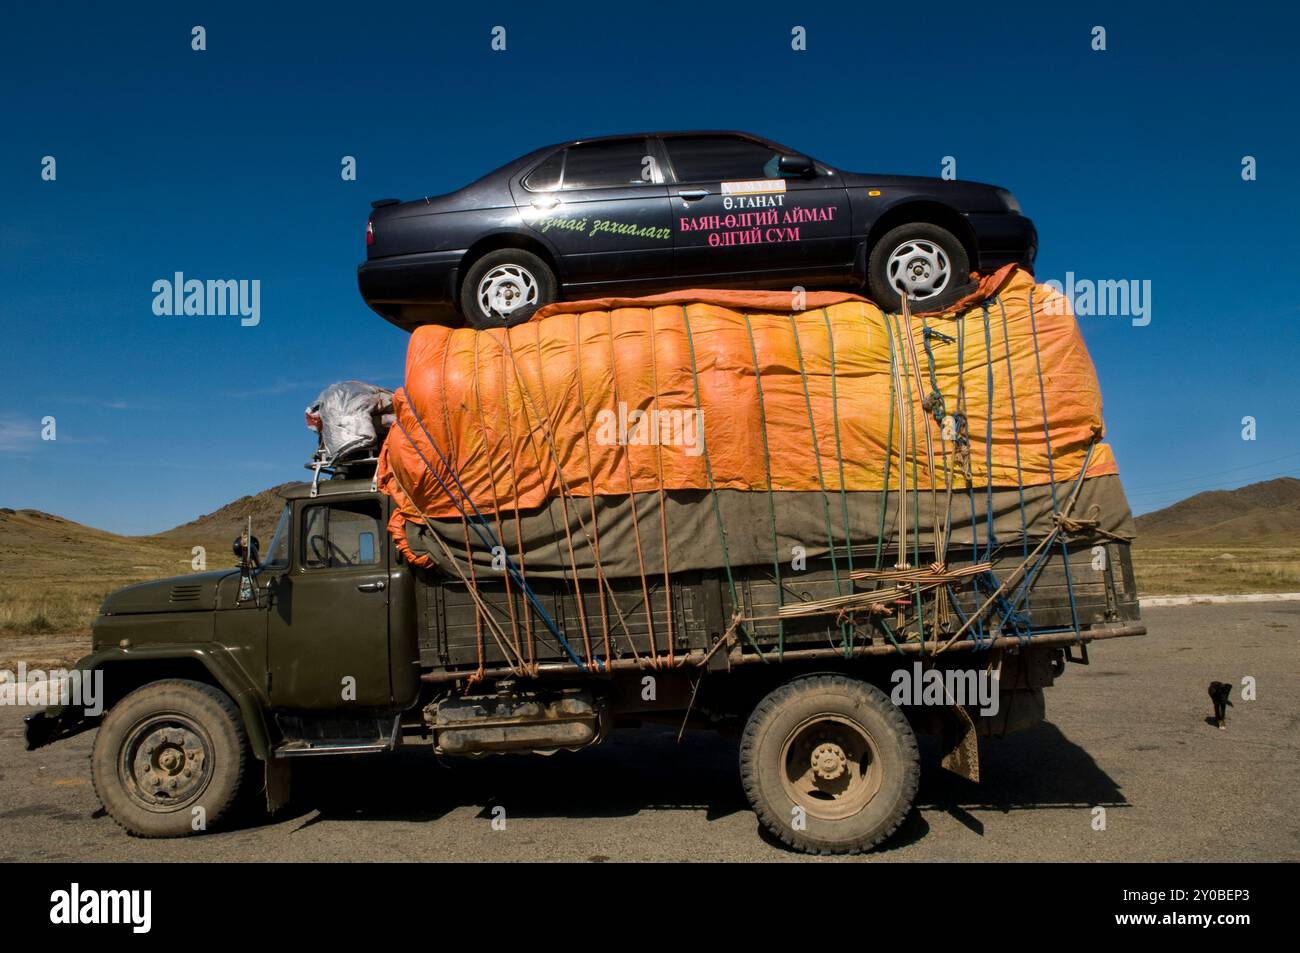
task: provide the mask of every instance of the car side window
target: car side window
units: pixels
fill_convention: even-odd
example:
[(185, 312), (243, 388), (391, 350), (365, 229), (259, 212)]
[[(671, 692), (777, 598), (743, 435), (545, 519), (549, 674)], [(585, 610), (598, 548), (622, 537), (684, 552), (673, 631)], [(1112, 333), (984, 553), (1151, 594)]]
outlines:
[(663, 139), (670, 160), (679, 183), (748, 180), (781, 177), (778, 169), (779, 153), (767, 146), (755, 141), (724, 136), (682, 136)]
[(646, 139), (636, 139), (607, 142), (596, 142), (569, 147), (566, 152), (563, 174), (562, 189), (567, 190), (652, 184), (652, 156)]
[(302, 566), (308, 569), (326, 569), (373, 565), (382, 561), (382, 529), (381, 514), (377, 504), (363, 501), (311, 506), (304, 510)]
[(548, 158), (524, 179), (523, 185), (531, 191), (551, 191), (559, 188), (564, 167), (565, 150), (559, 150)]

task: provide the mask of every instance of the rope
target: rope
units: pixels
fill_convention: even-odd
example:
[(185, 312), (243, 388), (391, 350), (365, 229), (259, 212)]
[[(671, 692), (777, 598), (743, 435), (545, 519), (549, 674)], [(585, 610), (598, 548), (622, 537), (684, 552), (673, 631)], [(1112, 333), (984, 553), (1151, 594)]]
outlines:
[[(843, 594), (836, 557), (833, 527), (831, 521), (829, 499), (825, 483), (819, 443), (808, 386), (807, 374), (803, 359), (797, 324), (792, 313), (789, 318), (800, 375), (810, 432), (810, 440), (817, 469), (819, 487), (821, 492), (833, 581), (836, 587), (837, 594)], [(847, 627), (841, 626), (841, 635), (847, 649), (849, 637)]]
[[(577, 656), (556, 624), (550, 617), (509, 556), (506, 552), (504, 556), (507, 572), (511, 574), (547, 628), (557, 640), (571, 660), (584, 672), (586, 667)], [(461, 484), (454, 471), (429, 433), (413, 404), (407, 399), (407, 405), (413, 417), (475, 514), (479, 522), (473, 527), (490, 552), (499, 544), (493, 537), (485, 519)], [(467, 515), (466, 511), (408, 433), (399, 418), (395, 418), (395, 423), (422, 461), (426, 469), (437, 481), (452, 502), (463, 515)]]
[[(835, 442), (844, 536), (844, 546), (849, 574), (853, 573), (853, 551), (850, 526), (848, 501), (838, 411), (838, 392), (837, 383), (838, 375), (836, 363), (833, 331), (827, 308), (823, 308), (822, 313), (826, 328), (830, 364), (832, 420)], [(848, 626), (844, 627), (846, 653), (851, 650), (855, 633)]]

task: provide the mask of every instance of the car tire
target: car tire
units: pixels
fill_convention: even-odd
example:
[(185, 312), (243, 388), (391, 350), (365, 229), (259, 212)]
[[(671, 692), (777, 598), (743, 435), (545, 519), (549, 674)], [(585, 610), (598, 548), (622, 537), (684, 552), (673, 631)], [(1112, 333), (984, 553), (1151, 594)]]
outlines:
[(950, 231), (930, 223), (916, 222), (898, 226), (881, 237), (869, 251), (867, 266), (867, 290), (872, 299), (885, 311), (898, 312), (902, 306), (899, 284), (906, 284), (909, 267), (917, 269), (917, 277), (912, 280), (914, 285), (939, 282), (942, 273), (942, 285), (929, 293), (922, 293), (919, 287), (909, 294), (909, 306), (914, 314), (946, 310), (971, 289), (969, 257), (963, 245)]
[[(462, 315), (470, 326), (480, 330), (513, 326), (527, 321), (537, 309), (557, 299), (557, 283), (553, 271), (538, 255), (519, 248), (502, 248), (490, 252), (475, 261), (464, 275), (460, 297)], [(513, 305), (509, 310), (492, 308), (493, 302), (511, 301)]]
[(145, 838), (182, 837), (212, 829), (231, 812), (245, 785), (245, 775), (251, 758), (247, 737), (237, 708), (230, 696), (211, 686), (190, 680), (170, 679), (149, 683), (126, 696), (108, 712), (99, 729), (91, 754), (92, 780), (97, 795), (109, 815), (130, 834)]
[(762, 825), (787, 846), (813, 854), (861, 853), (878, 845), (897, 829), (909, 812), (919, 784), (920, 765), (916, 738), (905, 716), (880, 689), (862, 681), (837, 674), (803, 676), (779, 686), (760, 702), (747, 721), (741, 740), (740, 765), (743, 787)]

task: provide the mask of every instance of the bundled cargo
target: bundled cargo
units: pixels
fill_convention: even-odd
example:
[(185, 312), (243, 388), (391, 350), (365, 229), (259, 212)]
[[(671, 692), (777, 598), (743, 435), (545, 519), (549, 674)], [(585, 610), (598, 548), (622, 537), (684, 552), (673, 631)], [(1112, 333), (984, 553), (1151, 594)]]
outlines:
[(952, 546), (972, 553), (1049, 534), (1067, 496), (1075, 516), (1089, 515), (1101, 532), (1128, 539), (1135, 532), (1110, 448), (1104, 442), (1098, 379), (1066, 300), (1012, 267), (988, 278), (952, 313), (934, 316), (889, 315), (853, 294), (811, 293), (795, 312), (789, 294), (710, 291), (549, 305), (526, 325), (487, 332), (431, 326), (416, 329), (409, 346), (405, 388), (394, 397), (396, 424), (382, 452), (378, 485), (396, 501), (390, 531), (412, 562), (449, 571), (500, 569), (500, 546), (534, 577), (617, 577), (789, 561), (791, 552), (845, 560), (911, 552), (941, 558)]
[(344, 463), (359, 457), (373, 457), (392, 422), (392, 391), (359, 381), (350, 380), (335, 383), (326, 387), (306, 409), (304, 414), (306, 425), (318, 434), (318, 447), (315, 459), (325, 465)]

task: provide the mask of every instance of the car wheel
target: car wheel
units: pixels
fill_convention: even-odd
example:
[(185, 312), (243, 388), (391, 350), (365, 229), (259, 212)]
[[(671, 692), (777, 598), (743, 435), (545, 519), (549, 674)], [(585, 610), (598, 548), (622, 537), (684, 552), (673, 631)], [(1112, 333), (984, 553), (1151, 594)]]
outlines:
[(557, 299), (557, 286), (555, 276), (547, 264), (535, 254), (518, 248), (505, 248), (492, 251), (475, 261), (466, 274), (462, 284), (461, 297), (462, 312), (469, 325), (480, 330), (497, 327), (510, 327), (528, 320), (538, 308)]
[(901, 295), (905, 292), (913, 312), (928, 312), (946, 309), (962, 297), (970, 288), (970, 267), (968, 255), (961, 243), (950, 231), (929, 223), (917, 222), (899, 226), (886, 233), (870, 251), (867, 271), (869, 295), (883, 310), (895, 312), (901, 309)]
[(919, 757), (916, 738), (904, 714), (877, 687), (841, 674), (800, 677), (775, 689), (760, 702), (745, 725), (740, 752), (741, 783), (763, 827), (789, 846), (814, 854), (856, 853), (871, 849), (895, 831), (909, 812), (919, 781)]
[(188, 680), (171, 679), (150, 683), (128, 695), (108, 712), (99, 730), (91, 755), (93, 787), (110, 816), (132, 835), (149, 838), (188, 836), (211, 828), (230, 812), (244, 786), (245, 772), (251, 755), (237, 707), (227, 694), (208, 685)]

